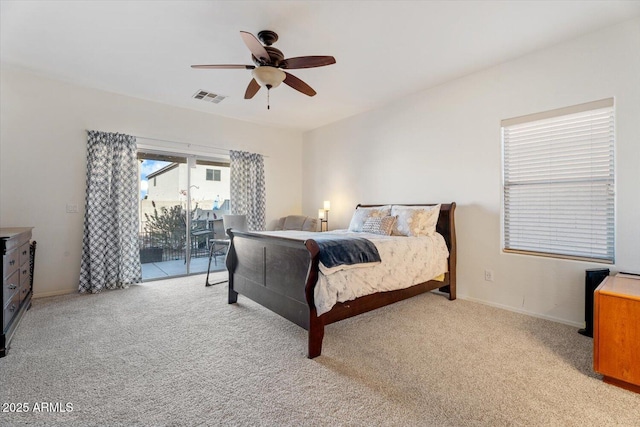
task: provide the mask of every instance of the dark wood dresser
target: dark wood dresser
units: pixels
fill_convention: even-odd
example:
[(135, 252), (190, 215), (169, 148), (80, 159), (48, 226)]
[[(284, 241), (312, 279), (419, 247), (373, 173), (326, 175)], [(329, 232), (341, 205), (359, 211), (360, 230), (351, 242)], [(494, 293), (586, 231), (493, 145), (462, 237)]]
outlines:
[(4, 357), (7, 353), (10, 341), (17, 327), (25, 312), (30, 308), (31, 302), (33, 282), (33, 270), (35, 254), (35, 242), (31, 242), (31, 233), (32, 227), (21, 227), (17, 228), (0, 228), (0, 250), (3, 256), (2, 269), (2, 333), (0, 337), (0, 357)]

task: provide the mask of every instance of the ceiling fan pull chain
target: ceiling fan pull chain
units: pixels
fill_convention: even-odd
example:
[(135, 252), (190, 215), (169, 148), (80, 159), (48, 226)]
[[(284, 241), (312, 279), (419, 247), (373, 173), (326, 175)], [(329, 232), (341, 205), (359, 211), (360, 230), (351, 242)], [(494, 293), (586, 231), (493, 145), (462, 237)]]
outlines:
[(267, 90), (268, 98), (268, 103), (267, 108), (269, 111), (270, 107), (270, 89)]

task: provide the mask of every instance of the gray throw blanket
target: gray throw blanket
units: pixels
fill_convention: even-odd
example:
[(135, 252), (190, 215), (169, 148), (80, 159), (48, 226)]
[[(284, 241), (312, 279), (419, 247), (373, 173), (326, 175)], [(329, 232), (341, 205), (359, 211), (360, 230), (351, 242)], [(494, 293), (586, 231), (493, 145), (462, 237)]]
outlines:
[(364, 238), (347, 236), (332, 235), (324, 234), (314, 238), (320, 247), (319, 259), (325, 267), (330, 268), (336, 267), (342, 265), (350, 265), (362, 263), (380, 262), (381, 259), (377, 249), (372, 242)]

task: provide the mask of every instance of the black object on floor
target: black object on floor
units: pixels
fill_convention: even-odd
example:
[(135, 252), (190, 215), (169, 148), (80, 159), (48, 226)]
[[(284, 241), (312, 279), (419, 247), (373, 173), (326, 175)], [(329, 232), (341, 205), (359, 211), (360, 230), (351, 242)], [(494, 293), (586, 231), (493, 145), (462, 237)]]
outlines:
[(600, 284), (610, 273), (609, 269), (586, 269), (585, 284), (585, 319), (586, 327), (577, 331), (582, 335), (593, 338), (593, 311), (594, 291)]

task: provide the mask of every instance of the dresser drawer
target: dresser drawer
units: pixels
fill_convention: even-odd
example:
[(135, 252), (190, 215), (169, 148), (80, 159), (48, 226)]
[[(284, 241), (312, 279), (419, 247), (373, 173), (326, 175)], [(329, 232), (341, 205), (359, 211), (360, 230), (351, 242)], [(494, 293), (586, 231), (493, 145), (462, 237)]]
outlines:
[(30, 247), (29, 242), (25, 242), (27, 243), (22, 244), (18, 250), (19, 264), (21, 266), (25, 265), (26, 263), (28, 267), (29, 266), (30, 256)]
[(7, 278), (13, 274), (19, 267), (19, 256), (17, 248), (8, 252), (3, 257), (3, 278)]
[(19, 300), (20, 304), (24, 304), (22, 303), (26, 300), (28, 293), (29, 295), (30, 287), (28, 282), (24, 284), (19, 288)]
[(20, 297), (20, 303), (24, 301), (30, 289), (31, 283), (30, 267), (28, 263), (20, 267), (20, 285), (19, 289)]
[(20, 247), (25, 243), (29, 243), (32, 235), (30, 226), (27, 228), (2, 228), (2, 235), (7, 239), (5, 243), (5, 248), (6, 252), (11, 251)]
[(3, 281), (3, 302), (2, 306), (5, 307), (10, 299), (17, 293), (20, 286), (20, 280), (19, 271), (15, 271), (12, 275)]
[(3, 325), (3, 331), (6, 331), (7, 328), (14, 316), (18, 313), (20, 305), (20, 297), (19, 293), (15, 293), (14, 295), (7, 305), (5, 306), (4, 311), (3, 320), (4, 318)]
[(28, 283), (30, 280), (30, 267), (29, 263), (26, 263), (21, 266), (19, 271), (20, 279), (19, 277), (19, 282), (21, 286), (25, 283)]

